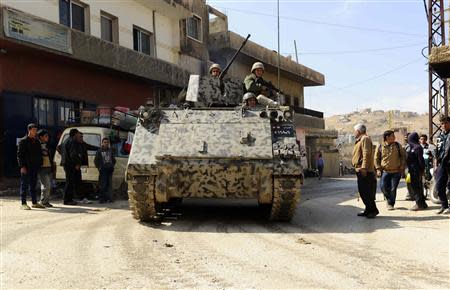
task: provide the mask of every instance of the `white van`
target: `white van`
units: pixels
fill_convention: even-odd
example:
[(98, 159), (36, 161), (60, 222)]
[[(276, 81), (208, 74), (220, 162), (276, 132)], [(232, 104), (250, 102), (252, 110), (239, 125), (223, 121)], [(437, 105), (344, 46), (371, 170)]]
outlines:
[[(111, 139), (111, 147), (115, 149), (116, 153), (116, 162), (112, 180), (112, 187), (114, 194), (122, 196), (126, 196), (127, 192), (127, 184), (125, 181), (125, 172), (128, 160), (129, 152), (127, 148), (131, 142), (126, 143), (129, 138), (129, 131), (124, 131), (105, 127), (91, 126), (78, 126), (74, 127), (70, 127), (65, 129), (60, 138), (58, 145), (62, 144), (69, 136), (69, 131), (74, 128), (83, 133), (83, 138), (86, 143), (99, 147), (101, 146), (101, 141), (105, 136)], [(98, 181), (99, 172), (94, 163), (95, 151), (88, 151), (88, 166), (82, 166), (81, 169), (82, 178), (83, 182), (92, 184), (96, 189), (99, 186)], [(64, 168), (60, 165), (61, 155), (56, 151), (54, 160), (57, 166), (56, 169), (56, 182), (65, 182), (65, 175)]]

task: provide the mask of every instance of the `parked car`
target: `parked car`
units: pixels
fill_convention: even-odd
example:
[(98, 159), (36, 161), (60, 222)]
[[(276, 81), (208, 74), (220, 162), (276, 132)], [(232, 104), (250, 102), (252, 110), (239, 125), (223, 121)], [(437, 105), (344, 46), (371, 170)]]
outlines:
[[(69, 136), (69, 131), (73, 128), (75, 128), (82, 132), (84, 141), (89, 144), (100, 147), (101, 141), (104, 137), (109, 137), (111, 142), (111, 147), (114, 148), (117, 154), (115, 168), (113, 175), (112, 184), (113, 191), (116, 196), (126, 196), (127, 192), (127, 184), (125, 181), (125, 172), (128, 160), (130, 146), (130, 132), (122, 130), (105, 127), (93, 126), (73, 126), (65, 129), (60, 138), (58, 145), (62, 144)], [(99, 173), (94, 163), (95, 151), (88, 151), (88, 166), (81, 166), (82, 181), (85, 183), (91, 184), (96, 189), (98, 189), (98, 179)], [(58, 152), (55, 153), (56, 173), (56, 181), (59, 183), (65, 183), (65, 173), (63, 168), (60, 164), (61, 156)]]

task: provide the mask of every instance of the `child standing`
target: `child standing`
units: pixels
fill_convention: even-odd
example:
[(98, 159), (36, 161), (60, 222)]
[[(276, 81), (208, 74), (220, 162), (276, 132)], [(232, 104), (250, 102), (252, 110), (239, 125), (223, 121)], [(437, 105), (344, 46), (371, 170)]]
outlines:
[(99, 171), (100, 195), (99, 202), (102, 203), (108, 202), (112, 202), (112, 177), (116, 161), (115, 157), (115, 153), (111, 147), (110, 149), (110, 143), (109, 138), (105, 137), (102, 140), (101, 148), (97, 150), (95, 157), (94, 162)]

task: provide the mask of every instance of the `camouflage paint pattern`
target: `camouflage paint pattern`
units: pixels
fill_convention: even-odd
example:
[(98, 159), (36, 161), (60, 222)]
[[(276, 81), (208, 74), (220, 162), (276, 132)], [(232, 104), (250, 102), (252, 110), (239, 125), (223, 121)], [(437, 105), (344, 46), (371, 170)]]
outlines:
[[(129, 194), (132, 208), (144, 204), (140, 211), (145, 211), (146, 205), (168, 202), (173, 198), (197, 197), (204, 198), (256, 198), (261, 204), (272, 204), (272, 215), (277, 216), (288, 208), (282, 204), (296, 207), (296, 202), (300, 195), (300, 184), (302, 176), (300, 161), (301, 155), (296, 140), (293, 113), (288, 107), (267, 108), (263, 107), (250, 108), (241, 105), (227, 108), (167, 108), (141, 107), (139, 120), (136, 129), (128, 164), (127, 177), (129, 184)], [(199, 103), (224, 104), (220, 88), (214, 83), (216, 79), (200, 78), (200, 91), (198, 97)], [(224, 88), (233, 88), (233, 84), (225, 83)]]

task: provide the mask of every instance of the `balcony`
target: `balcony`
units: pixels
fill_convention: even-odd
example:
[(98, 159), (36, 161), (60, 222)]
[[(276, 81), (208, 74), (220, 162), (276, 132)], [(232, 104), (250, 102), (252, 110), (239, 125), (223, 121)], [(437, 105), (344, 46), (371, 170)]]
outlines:
[(180, 20), (191, 16), (191, 13), (189, 5), (186, 1), (178, 0), (154, 0), (150, 1), (146, 0), (136, 0), (141, 4), (151, 10), (155, 11), (159, 14), (172, 18)]

